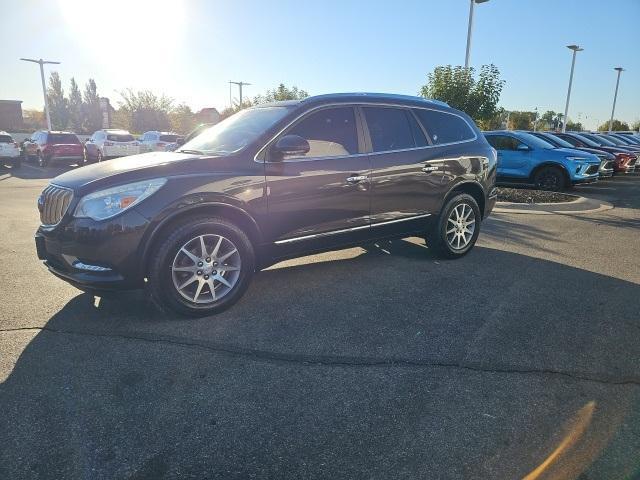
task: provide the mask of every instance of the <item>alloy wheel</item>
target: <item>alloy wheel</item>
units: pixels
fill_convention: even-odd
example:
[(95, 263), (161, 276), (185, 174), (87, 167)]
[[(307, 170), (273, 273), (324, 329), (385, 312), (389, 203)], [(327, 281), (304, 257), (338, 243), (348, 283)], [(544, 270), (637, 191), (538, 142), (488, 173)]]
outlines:
[(241, 268), (241, 260), (239, 252), (235, 244), (224, 236), (212, 234), (204, 234), (191, 239), (180, 248), (175, 256), (171, 267), (173, 284), (180, 295), (192, 303), (203, 304), (216, 302), (231, 292), (238, 282)]
[(447, 220), (446, 231), (446, 235), (447, 241), (452, 249), (457, 250), (462, 250), (471, 242), (475, 229), (476, 218), (472, 207), (466, 203), (460, 203), (452, 210)]

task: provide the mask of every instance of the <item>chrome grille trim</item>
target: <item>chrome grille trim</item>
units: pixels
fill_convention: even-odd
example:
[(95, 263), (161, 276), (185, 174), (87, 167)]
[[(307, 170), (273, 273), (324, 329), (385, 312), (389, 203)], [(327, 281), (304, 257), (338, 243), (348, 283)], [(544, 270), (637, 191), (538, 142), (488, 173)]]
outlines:
[(58, 224), (65, 214), (73, 198), (73, 191), (69, 189), (52, 184), (49, 184), (42, 193), (41, 198), (40, 220), (42, 225), (46, 227), (52, 227)]

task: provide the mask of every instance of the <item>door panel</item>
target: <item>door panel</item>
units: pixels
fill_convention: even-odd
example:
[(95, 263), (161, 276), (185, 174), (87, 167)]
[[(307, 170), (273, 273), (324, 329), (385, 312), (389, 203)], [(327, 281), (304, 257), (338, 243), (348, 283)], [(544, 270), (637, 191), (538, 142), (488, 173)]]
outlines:
[(298, 135), (309, 143), (309, 153), (281, 157), (268, 153), (265, 168), (269, 214), (269, 219), (265, 228), (267, 239), (277, 242), (358, 227), (369, 228), (370, 200), (369, 176), (371, 172), (369, 156), (361, 153), (362, 144), (354, 108), (350, 106), (324, 108), (310, 113), (290, 127), (280, 137), (287, 135)]
[(367, 226), (369, 222), (370, 203), (369, 196), (369, 184), (367, 179), (351, 184), (347, 178), (359, 176), (369, 177), (370, 173), (369, 160), (365, 154), (351, 157), (337, 157), (329, 159), (287, 162), (270, 162), (266, 164), (266, 175), (269, 217), (267, 228), (269, 237), (274, 241), (356, 227)]

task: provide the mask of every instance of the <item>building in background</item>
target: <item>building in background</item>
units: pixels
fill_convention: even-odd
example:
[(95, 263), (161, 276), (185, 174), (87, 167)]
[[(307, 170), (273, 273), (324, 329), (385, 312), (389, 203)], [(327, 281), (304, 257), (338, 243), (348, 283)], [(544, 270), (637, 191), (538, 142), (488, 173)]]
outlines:
[(21, 105), (22, 101), (16, 100), (0, 100), (0, 130), (14, 131), (23, 129), (23, 124), (22, 109)]
[(208, 107), (210, 108), (205, 108), (201, 109), (197, 114), (196, 112), (196, 117), (197, 123), (202, 124), (216, 124), (220, 122), (220, 114), (217, 109), (213, 107)]

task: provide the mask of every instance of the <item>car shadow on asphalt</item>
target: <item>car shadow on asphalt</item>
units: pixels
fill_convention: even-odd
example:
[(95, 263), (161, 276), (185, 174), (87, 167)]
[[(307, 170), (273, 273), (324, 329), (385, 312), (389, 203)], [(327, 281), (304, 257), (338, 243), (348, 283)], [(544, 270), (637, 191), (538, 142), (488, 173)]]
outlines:
[(29, 164), (22, 163), (24, 164), (19, 168), (15, 168), (11, 166), (0, 166), (0, 181), (6, 180), (12, 177), (22, 179), (51, 179), (61, 174), (78, 167), (74, 166), (52, 166), (44, 168)]
[(157, 314), (137, 292), (95, 301), (87, 295), (76, 296), (16, 352), (15, 364), (0, 389), (0, 430), (5, 438), (0, 453), (0, 478), (53, 478), (90, 476), (97, 478), (160, 478), (183, 475), (200, 478), (295, 477), (392, 477), (400, 470), (410, 477), (447, 477), (452, 470), (467, 478), (521, 478), (542, 465), (547, 478), (632, 478), (640, 432), (638, 389), (640, 380), (637, 303), (640, 287), (630, 282), (535, 258), (478, 246), (462, 260), (440, 261), (416, 241), (392, 241), (350, 250), (339, 260), (329, 255), (308, 257), (303, 264), (282, 263), (258, 274), (245, 297), (231, 309), (215, 317), (188, 320)]

